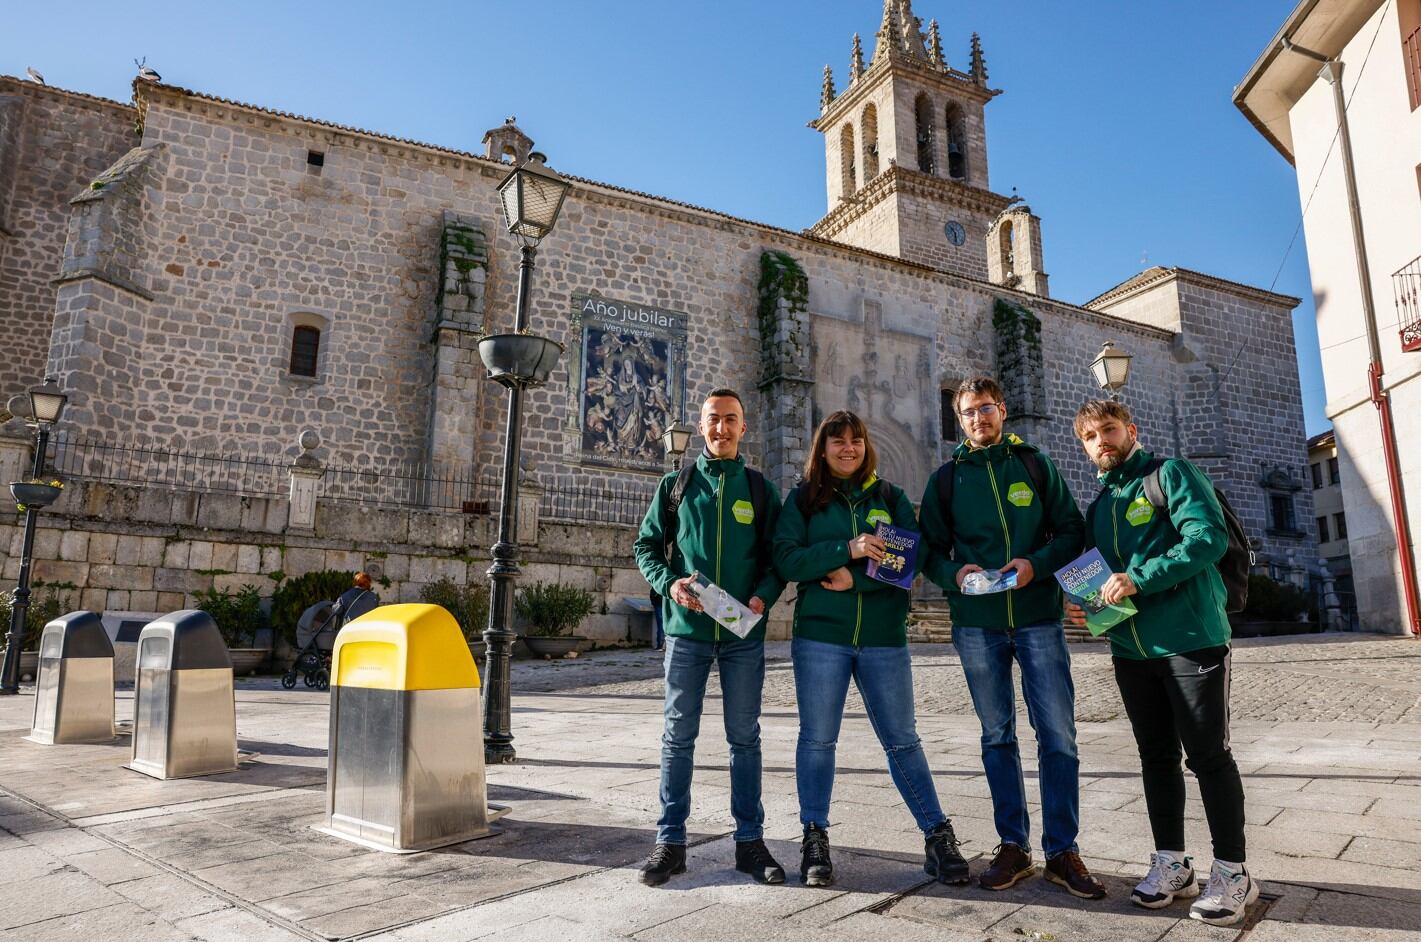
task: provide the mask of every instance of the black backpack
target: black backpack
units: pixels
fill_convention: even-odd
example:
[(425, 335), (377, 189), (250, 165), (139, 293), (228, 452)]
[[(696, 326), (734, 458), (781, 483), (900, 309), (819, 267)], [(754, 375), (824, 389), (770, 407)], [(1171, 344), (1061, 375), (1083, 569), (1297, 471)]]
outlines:
[[(1222, 510), (1228, 539), (1227, 551), (1217, 564), (1226, 592), (1226, 613), (1236, 613), (1244, 611), (1248, 595), (1248, 577), (1255, 560), (1242, 521), (1225, 496), (1211, 481), (1214, 494)], [(1154, 509), (1168, 513), (1168, 503), (1160, 478), (1160, 471), (1168, 459), (1156, 457), (1144, 466), (1143, 492)]]
[[(1046, 528), (1046, 537), (1048, 541), (1053, 537), (1053, 529), (1050, 514), (1050, 505), (1046, 498), (1047, 477), (1038, 452), (1031, 450), (1022, 450), (1013, 452), (1022, 462), (1033, 487), (1041, 499)], [(950, 532), (952, 523), (951, 506), (955, 485), (955, 472), (956, 458), (941, 465), (936, 474), (936, 490), (944, 521), (948, 526)], [(950, 548), (951, 543), (950, 538), (945, 544)]]
[[(661, 524), (665, 541), (665, 557), (669, 566), (674, 550), (679, 509), (696, 466), (694, 462), (681, 466), (663, 509)], [(767, 560), (766, 534), (764, 530), (766, 522), (767, 487), (763, 474), (748, 466), (744, 469), (750, 494), (756, 532), (757, 561), (762, 563)], [(651, 588), (650, 600), (653, 607), (660, 607), (661, 595)]]

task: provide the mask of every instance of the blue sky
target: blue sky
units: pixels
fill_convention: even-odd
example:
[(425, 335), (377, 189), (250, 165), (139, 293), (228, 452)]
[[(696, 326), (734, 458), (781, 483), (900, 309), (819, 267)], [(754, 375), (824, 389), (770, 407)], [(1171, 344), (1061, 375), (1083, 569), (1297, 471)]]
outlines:
[[(853, 32), (858, 31), (869, 56), (882, 7), (879, 0), (722, 0), (704, 4), (645, 0), (482, 2), (377, 2), (101, 3), (8, 4), (0, 40), (0, 72), (19, 76), (32, 65), (53, 85), (126, 101), (136, 58), (144, 56), (170, 83), (255, 104), (462, 149), (478, 150), (482, 133), (512, 113), (558, 169), (790, 228), (806, 228), (825, 212), (822, 142), (805, 123), (816, 116), (822, 68), (827, 61), (844, 87)], [(1304, 298), (1294, 316), (1308, 434), (1328, 427), (1305, 250), (1301, 235), (1284, 261), (1300, 217), (1293, 169), (1251, 128), (1230, 102), (1231, 91), (1294, 5), (1294, 0), (1097, 0), (1088, 4), (1045, 0), (917, 0), (913, 11), (925, 21), (938, 17), (950, 65), (965, 67), (971, 32), (981, 33), (992, 85), (1005, 91), (987, 110), (991, 185), (1000, 193), (1016, 187), (1043, 219), (1045, 261), (1055, 296), (1079, 304), (1153, 263), (1182, 266)]]

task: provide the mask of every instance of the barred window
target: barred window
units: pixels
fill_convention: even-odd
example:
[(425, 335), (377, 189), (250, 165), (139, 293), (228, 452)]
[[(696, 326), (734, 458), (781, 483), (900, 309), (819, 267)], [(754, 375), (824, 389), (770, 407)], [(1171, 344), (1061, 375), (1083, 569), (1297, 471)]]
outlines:
[(314, 327), (302, 325), (296, 326), (293, 330), (289, 371), (292, 376), (317, 377), (317, 372), (321, 331)]

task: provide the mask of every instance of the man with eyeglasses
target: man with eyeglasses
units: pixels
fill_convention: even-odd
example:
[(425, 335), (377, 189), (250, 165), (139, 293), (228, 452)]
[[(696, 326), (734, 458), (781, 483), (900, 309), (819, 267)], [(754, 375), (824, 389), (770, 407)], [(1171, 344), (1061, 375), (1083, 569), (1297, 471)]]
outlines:
[(919, 514), (925, 545), (923, 573), (947, 592), (953, 621), (953, 639), (982, 729), (982, 756), (1000, 842), (990, 864), (977, 880), (984, 889), (1004, 890), (1034, 874), (1027, 800), (1017, 738), (1013, 662), (1020, 667), (1022, 691), (1037, 738), (1045, 877), (1083, 899), (1102, 899), (1107, 893), (1082, 862), (1078, 849), (1079, 767), (1074, 721), (1074, 690), (1062, 624), (1063, 600), (1052, 574), (1082, 552), (1085, 521), (1053, 461), (1042, 451), (1003, 429), (1008, 412), (1000, 386), (988, 376), (964, 380), (956, 392), (955, 407), (965, 437), (947, 462), (929, 478)]

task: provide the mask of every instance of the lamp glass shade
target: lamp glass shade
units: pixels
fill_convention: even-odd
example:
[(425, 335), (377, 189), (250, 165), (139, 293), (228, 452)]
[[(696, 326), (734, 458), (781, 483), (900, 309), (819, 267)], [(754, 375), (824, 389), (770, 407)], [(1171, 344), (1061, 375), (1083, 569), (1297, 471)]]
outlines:
[(1106, 341), (1096, 359), (1091, 364), (1097, 383), (1104, 389), (1117, 390), (1125, 386), (1128, 380), (1132, 355), (1116, 349), (1112, 342)]
[(662, 439), (665, 450), (668, 455), (683, 455), (688, 449), (694, 430), (688, 425), (678, 422), (669, 426), (663, 434)]
[(508, 231), (528, 243), (536, 245), (554, 226), (570, 184), (544, 164), (545, 156), (534, 152), (500, 183), (498, 190)]
[(48, 379), (44, 385), (28, 390), (31, 407), (31, 416), (34, 421), (46, 424), (53, 424), (59, 421), (67, 402), (67, 396), (58, 386), (53, 379)]

